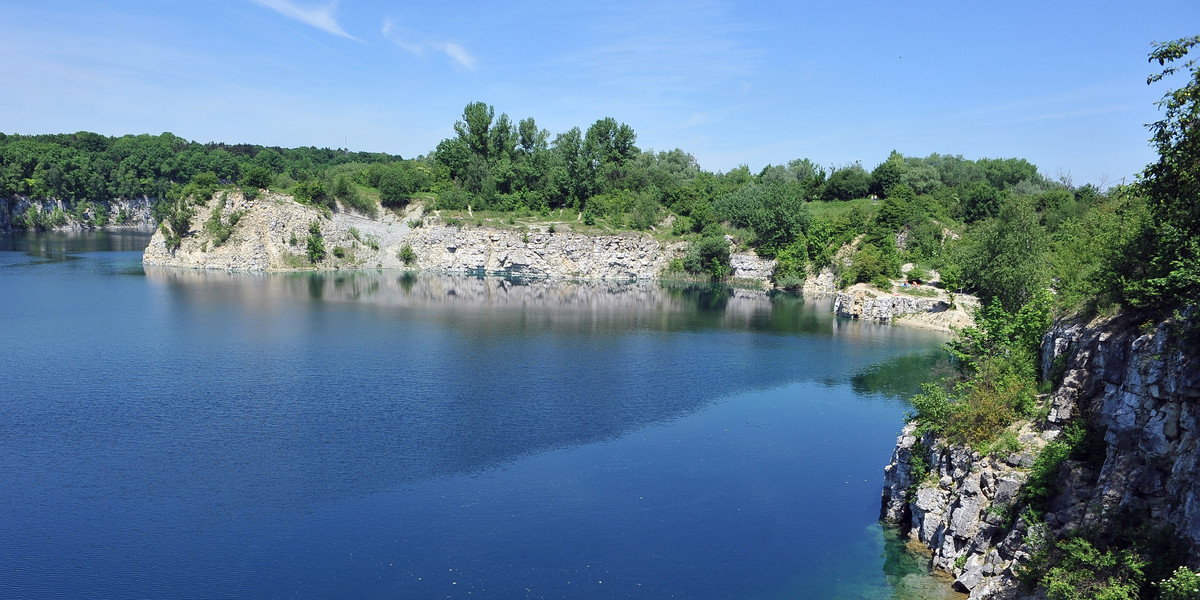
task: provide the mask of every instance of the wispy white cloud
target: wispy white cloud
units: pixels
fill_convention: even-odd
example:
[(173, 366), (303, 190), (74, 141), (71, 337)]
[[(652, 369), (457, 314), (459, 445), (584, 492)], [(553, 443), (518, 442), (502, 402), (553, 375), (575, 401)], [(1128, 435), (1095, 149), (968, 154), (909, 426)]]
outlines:
[(299, 6), (291, 0), (250, 0), (256, 3), (271, 9), (283, 15), (335, 35), (358, 41), (363, 41), (344, 30), (335, 17), (338, 1), (334, 0), (327, 5), (308, 8)]
[(460, 65), (469, 70), (476, 70), (476, 59), (465, 47), (460, 44), (452, 42), (425, 40), (416, 39), (411, 33), (398, 27), (391, 18), (387, 17), (383, 21), (382, 34), (385, 38), (406, 52), (419, 56), (424, 56), (427, 50), (431, 50), (443, 53)]
[(648, 95), (674, 99), (719, 90), (723, 93), (748, 92), (746, 78), (754, 75), (761, 53), (753, 44), (752, 28), (742, 21), (732, 5), (722, 2), (683, 0), (664, 0), (656, 3), (630, 2), (603, 3), (583, 10), (575, 15), (576, 20), (587, 25), (576, 48), (564, 52), (558, 60), (560, 64), (604, 85), (618, 95), (644, 97)]

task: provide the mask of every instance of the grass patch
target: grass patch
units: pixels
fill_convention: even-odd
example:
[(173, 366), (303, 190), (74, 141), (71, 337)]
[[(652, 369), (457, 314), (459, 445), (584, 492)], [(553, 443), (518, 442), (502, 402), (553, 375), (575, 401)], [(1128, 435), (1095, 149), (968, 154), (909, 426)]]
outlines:
[(917, 287), (913, 286), (905, 287), (901, 286), (895, 288), (895, 292), (906, 295), (918, 297), (938, 297), (938, 291), (932, 287), (926, 286)]

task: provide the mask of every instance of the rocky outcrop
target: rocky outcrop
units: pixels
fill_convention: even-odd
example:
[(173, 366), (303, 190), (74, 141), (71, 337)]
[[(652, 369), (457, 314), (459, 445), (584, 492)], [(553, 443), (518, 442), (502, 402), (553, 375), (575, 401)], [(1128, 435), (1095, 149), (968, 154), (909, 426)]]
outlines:
[[(226, 193), (225, 202), (212, 201), (198, 208), (190, 231), (177, 249), (168, 248), (164, 234), (157, 231), (144, 252), (144, 265), (240, 271), (363, 268), (405, 269), (456, 274), (482, 274), (537, 278), (592, 280), (645, 280), (661, 278), (673, 260), (680, 258), (686, 250), (686, 243), (666, 244), (644, 234), (587, 235), (570, 231), (565, 224), (524, 229), (513, 227), (448, 224), (414, 206), (404, 215), (385, 212), (377, 221), (344, 211), (327, 215), (313, 207), (296, 203), (288, 196), (266, 193), (251, 201), (236, 191)], [(732, 253), (733, 277), (768, 284), (775, 263), (758, 258), (751, 252)], [(236, 212), (240, 217), (229, 238), (221, 244), (201, 226), (219, 209), (224, 223)], [(317, 224), (327, 255), (315, 264), (308, 259), (307, 242), (313, 222)]]
[(738, 280), (753, 281), (762, 284), (769, 283), (773, 278), (777, 262), (773, 259), (766, 259), (758, 256), (752, 251), (730, 253), (731, 277)]
[(1056, 326), (1046, 336), (1043, 347), (1043, 371), (1051, 373), (1062, 370), (1063, 384), (1056, 389), (1050, 421), (1060, 423), (1077, 415), (1086, 417), (1104, 436), (1106, 451), (1104, 463), (1095, 477), (1056, 499), (1047, 520), (1056, 528), (1067, 529), (1082, 525), (1103, 526), (1104, 518), (1124, 508), (1159, 523), (1172, 524), (1189, 543), (1193, 561), (1200, 561), (1200, 362), (1197, 358), (1196, 334), (1175, 320), (1157, 324), (1145, 323), (1137, 327), (1115, 322), (1109, 327), (1091, 327), (1076, 323)]
[(860, 288), (837, 294), (835, 302), (835, 313), (843, 317), (882, 322), (890, 322), (897, 316), (915, 313), (945, 312), (951, 308), (949, 302), (940, 298), (918, 297), (888, 293), (876, 292)]
[(650, 237), (635, 234), (593, 236), (569, 232), (527, 231), (507, 230), (488, 227), (461, 227), (431, 225), (414, 230), (403, 241), (413, 249), (416, 259), (411, 266), (422, 270), (452, 273), (481, 273), (540, 278), (599, 280), (642, 280), (660, 278), (671, 260), (684, 252), (682, 248), (667, 247)]
[[(983, 456), (966, 448), (948, 446), (936, 439), (917, 437), (915, 424), (907, 424), (900, 436), (890, 464), (886, 468), (881, 518), (908, 527), (910, 537), (932, 549), (934, 566), (955, 575), (955, 587), (975, 598), (1016, 597), (1015, 570), (1030, 551), (1025, 547), (1026, 525), (1010, 511), (1039, 450), (1057, 437), (1070, 419), (1085, 419), (1090, 431), (1103, 432), (1104, 453), (1101, 467), (1069, 460), (1056, 481), (1062, 492), (1050, 500), (1045, 526), (1051, 535), (1061, 535), (1081, 527), (1104, 531), (1116, 514), (1133, 514), (1156, 525), (1172, 528), (1188, 543), (1193, 567), (1200, 563), (1200, 370), (1193, 341), (1187, 342), (1178, 322), (1133, 326), (1127, 319), (1089, 323), (1059, 323), (1043, 339), (1041, 368), (1044, 379), (1061, 381), (1049, 398), (1049, 413), (1041, 422), (1024, 424), (1019, 434), (1021, 450), (1002, 457)], [(930, 476), (915, 482), (915, 470), (920, 462), (929, 465)]]
[(952, 295), (943, 290), (927, 286), (919, 289), (931, 295), (917, 296), (904, 293), (889, 293), (879, 291), (865, 284), (856, 284), (845, 291), (837, 293), (834, 306), (835, 313), (841, 317), (889, 323), (900, 317), (911, 317), (910, 323), (945, 330), (968, 326), (973, 322), (973, 309), (978, 306), (978, 299), (964, 294)]
[(152, 209), (154, 198), (114, 199), (103, 201), (89, 201), (80, 208), (79, 203), (71, 203), (56, 199), (33, 200), (28, 197), (17, 196), (0, 201), (0, 233), (29, 228), (29, 217), (33, 216), (37, 226), (43, 229), (66, 231), (75, 231), (106, 227), (123, 227), (143, 229), (151, 229), (155, 223)]
[[(1024, 523), (1014, 519), (1011, 511), (1038, 451), (1058, 435), (1058, 431), (1042, 431), (1027, 425), (1018, 433), (1022, 450), (1002, 456), (984, 456), (965, 447), (945, 445), (930, 436), (917, 436), (915, 423), (908, 423), (902, 431), (890, 463), (886, 468), (881, 518), (886, 522), (899, 523), (908, 529), (909, 536), (931, 550), (933, 567), (954, 575), (954, 587), (974, 598), (987, 598), (1014, 591), (1016, 570), (1020, 560), (1028, 556), (1024, 543), (1025, 532)], [(928, 466), (928, 473), (919, 480), (914, 466), (918, 461)]]

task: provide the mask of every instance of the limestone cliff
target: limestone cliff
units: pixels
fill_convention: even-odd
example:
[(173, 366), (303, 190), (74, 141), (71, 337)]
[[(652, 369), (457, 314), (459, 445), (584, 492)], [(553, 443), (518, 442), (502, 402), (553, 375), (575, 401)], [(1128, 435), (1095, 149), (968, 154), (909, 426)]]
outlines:
[[(1043, 339), (1041, 370), (1047, 380), (1062, 379), (1050, 397), (1050, 412), (1041, 422), (1025, 424), (1019, 435), (1022, 450), (1003, 457), (986, 457), (962, 447), (949, 447), (932, 438), (917, 439), (914, 424), (905, 426), (886, 472), (881, 518), (908, 527), (910, 536), (932, 549), (934, 566), (955, 574), (955, 586), (975, 598), (1018, 597), (1014, 571), (1028, 552), (1025, 543), (1026, 525), (1006, 510), (1015, 500), (1039, 449), (1059, 435), (1070, 418), (1085, 419), (1090, 430), (1103, 433), (1105, 450), (1100, 468), (1069, 460), (1056, 481), (1062, 491), (1050, 501), (1046, 524), (1056, 536), (1083, 526), (1104, 529), (1110, 517), (1124, 511), (1143, 516), (1155, 524), (1173, 527), (1188, 543), (1193, 568), (1200, 559), (1200, 369), (1195, 352), (1180, 336), (1175, 322), (1136, 326), (1124, 318), (1106, 321), (1056, 324)], [(930, 467), (930, 476), (914, 482), (914, 463), (919, 455)]]
[[(250, 201), (237, 191), (227, 193), (224, 205), (214, 200), (198, 208), (189, 233), (177, 249), (169, 249), (162, 231), (155, 233), (144, 254), (143, 264), (184, 268), (253, 271), (308, 269), (372, 268), (405, 269), (458, 274), (480, 273), (539, 278), (594, 280), (644, 280), (661, 278), (671, 262), (684, 254), (686, 243), (665, 244), (646, 234), (633, 233), (590, 235), (569, 231), (569, 224), (523, 229), (495, 225), (447, 224), (435, 215), (424, 215), (420, 206), (412, 206), (405, 215), (384, 211), (377, 221), (349, 212), (337, 212), (327, 215), (313, 207), (296, 203), (288, 196), (266, 193)], [(766, 286), (775, 264), (746, 251), (732, 255), (733, 277)], [(225, 223), (235, 211), (240, 217), (229, 238), (220, 244), (202, 226), (219, 206)], [(310, 223), (317, 223), (328, 256), (314, 264), (307, 259), (306, 246)], [(406, 247), (412, 250), (407, 263), (401, 251)]]

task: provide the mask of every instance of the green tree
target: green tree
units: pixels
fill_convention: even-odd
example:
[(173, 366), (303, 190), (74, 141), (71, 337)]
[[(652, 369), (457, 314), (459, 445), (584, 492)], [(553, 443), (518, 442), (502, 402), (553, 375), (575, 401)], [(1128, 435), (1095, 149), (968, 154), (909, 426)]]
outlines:
[(309, 234), (307, 238), (307, 256), (310, 262), (314, 264), (324, 259), (326, 255), (326, 251), (319, 222), (314, 220), (310, 223), (309, 230)]
[(963, 204), (964, 220), (968, 222), (975, 222), (996, 215), (1002, 199), (1006, 195), (988, 183), (980, 181), (973, 184), (966, 190)]
[(583, 139), (582, 156), (586, 170), (588, 196), (625, 187), (624, 180), (628, 173), (628, 163), (640, 152), (635, 144), (636, 136), (631, 127), (623, 123), (618, 124), (615, 119), (608, 117), (597, 121), (588, 129)]
[(394, 167), (386, 170), (379, 179), (378, 186), (381, 204), (386, 207), (403, 207), (408, 204), (411, 194), (416, 191), (416, 187), (408, 169)]
[(860, 164), (856, 164), (835, 170), (830, 176), (824, 187), (823, 196), (824, 200), (849, 200), (866, 197), (869, 191), (871, 177)]
[(545, 150), (548, 146), (549, 134), (548, 130), (538, 128), (533, 117), (529, 117), (520, 121), (518, 125), (518, 145), (521, 151), (526, 155), (530, 155), (537, 151)]
[(256, 189), (264, 189), (269, 187), (273, 180), (273, 175), (269, 169), (260, 165), (252, 165), (244, 170), (243, 176), (239, 183), (239, 185), (245, 188)]
[(714, 279), (723, 279), (730, 271), (730, 251), (729, 242), (719, 232), (715, 231), (690, 244), (684, 259), (684, 266), (687, 271), (693, 273), (707, 273)]
[(943, 185), (939, 173), (935, 168), (927, 166), (918, 166), (905, 169), (900, 178), (900, 183), (907, 185), (918, 195), (928, 194), (933, 192)]
[(1005, 198), (1001, 205), (997, 217), (981, 223), (961, 248), (956, 261), (966, 285), (974, 289), (985, 303), (995, 299), (1010, 313), (1014, 313), (1047, 284), (1048, 266), (1048, 239), (1028, 198)]
[(1164, 118), (1151, 124), (1152, 140), (1159, 154), (1158, 160), (1145, 169), (1143, 187), (1148, 198), (1152, 217), (1140, 243), (1140, 247), (1151, 249), (1144, 279), (1132, 283), (1128, 300), (1135, 305), (1161, 307), (1196, 301), (1200, 294), (1200, 127), (1200, 71), (1195, 58), (1182, 62), (1193, 47), (1200, 43), (1200, 35), (1157, 45), (1149, 59), (1165, 69), (1147, 79), (1153, 84), (1178, 74), (1186, 77), (1182, 87), (1168, 92), (1158, 104), (1164, 111)]
[(870, 192), (881, 197), (887, 197), (893, 187), (901, 182), (906, 169), (903, 157), (899, 152), (893, 150), (887, 160), (877, 166), (871, 174)]
[(550, 177), (555, 191), (553, 195), (557, 197), (559, 204), (580, 207), (587, 195), (587, 185), (585, 181), (589, 172), (589, 167), (583, 153), (583, 133), (577, 126), (555, 137), (552, 149), (555, 159), (551, 168)]
[(486, 159), (489, 157), (492, 144), (492, 138), (490, 132), (494, 116), (494, 108), (483, 102), (471, 102), (464, 108), (462, 120), (455, 123), (454, 128), (459, 140), (463, 143), (470, 152)]

